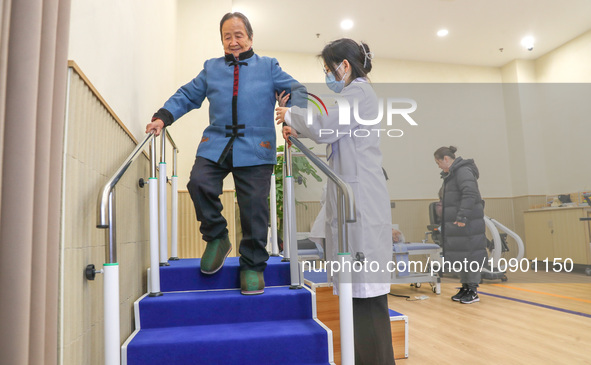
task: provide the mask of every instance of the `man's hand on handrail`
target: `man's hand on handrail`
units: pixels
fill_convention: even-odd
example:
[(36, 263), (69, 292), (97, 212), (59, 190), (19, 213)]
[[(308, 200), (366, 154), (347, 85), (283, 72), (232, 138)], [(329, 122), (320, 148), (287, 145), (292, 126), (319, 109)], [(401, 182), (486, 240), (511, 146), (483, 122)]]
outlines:
[(158, 136), (162, 133), (161, 132), (164, 127), (164, 122), (160, 119), (154, 119), (151, 123), (147, 124), (146, 129), (146, 133), (154, 132), (154, 136)]

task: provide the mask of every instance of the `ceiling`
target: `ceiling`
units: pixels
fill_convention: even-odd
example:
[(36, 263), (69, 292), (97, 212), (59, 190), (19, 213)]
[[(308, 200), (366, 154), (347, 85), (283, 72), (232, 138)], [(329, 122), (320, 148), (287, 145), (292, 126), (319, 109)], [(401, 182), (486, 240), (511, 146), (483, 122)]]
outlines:
[[(318, 54), (326, 43), (337, 38), (345, 37), (367, 42), (376, 57), (409, 60), (499, 67), (515, 59), (535, 59), (554, 49), (591, 29), (591, 0), (368, 0), (362, 1), (340, 0), (309, 0), (287, 1), (257, 0), (233, 0), (233, 10), (242, 12), (249, 17), (254, 29), (254, 48), (262, 50), (311, 53)], [(532, 35), (536, 41), (533, 51), (527, 50), (520, 44), (522, 37)], [(354, 20), (354, 27), (347, 31), (341, 30), (340, 23), (345, 17)], [(449, 29), (449, 35), (443, 38), (437, 37), (436, 32), (442, 28)]]

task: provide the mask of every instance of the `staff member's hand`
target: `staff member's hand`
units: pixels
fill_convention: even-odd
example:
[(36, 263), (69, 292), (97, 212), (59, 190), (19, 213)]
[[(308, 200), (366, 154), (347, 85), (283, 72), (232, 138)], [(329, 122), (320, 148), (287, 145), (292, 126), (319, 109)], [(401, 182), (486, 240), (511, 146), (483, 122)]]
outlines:
[(146, 129), (146, 134), (147, 134), (153, 131), (155, 136), (160, 136), (161, 132), (164, 127), (164, 122), (160, 119), (154, 119), (151, 123), (147, 124)]
[(461, 222), (456, 221), (452, 224), (459, 226), (457, 227), (465, 227), (466, 224)]
[(282, 130), (282, 134), (284, 139), (288, 142), (288, 148), (292, 146), (292, 142), (289, 140), (289, 136), (298, 137), (298, 135), (295, 129), (294, 129), (289, 126), (284, 126)]
[(275, 119), (277, 123), (276, 122), (277, 125), (281, 124), (285, 122), (285, 115), (287, 111), (290, 108), (282, 107), (278, 107), (275, 109), (276, 113), (276, 117)]
[(289, 126), (284, 126), (282, 130), (282, 134), (284, 139), (287, 141), (288, 141), (288, 147), (291, 147), (292, 143), (289, 139), (289, 136), (298, 137), (298, 135), (295, 129), (294, 129)]

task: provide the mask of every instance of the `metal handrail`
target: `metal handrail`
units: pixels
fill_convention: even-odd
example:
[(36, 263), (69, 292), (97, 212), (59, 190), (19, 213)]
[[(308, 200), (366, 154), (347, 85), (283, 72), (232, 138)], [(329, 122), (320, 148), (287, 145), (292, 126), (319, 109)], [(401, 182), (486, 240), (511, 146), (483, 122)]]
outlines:
[[(158, 254), (159, 239), (158, 216), (158, 197), (166, 199), (165, 186), (167, 178), (164, 158), (165, 152), (165, 142), (167, 137), (173, 147), (173, 175), (172, 179), (173, 189), (172, 215), (173, 227), (178, 221), (175, 207), (178, 203), (178, 199), (175, 194), (177, 190), (177, 158), (178, 148), (167, 131), (163, 130), (161, 134), (161, 165), (159, 177), (164, 192), (158, 193), (158, 182), (156, 176), (156, 139), (154, 132), (150, 132), (134, 149), (100, 191), (98, 201), (97, 228), (108, 229), (108, 242), (106, 246), (106, 254), (105, 263), (102, 270), (98, 271), (94, 270), (94, 265), (88, 265), (86, 272), (87, 278), (92, 281), (96, 273), (104, 273), (104, 306), (105, 364), (120, 364), (120, 351), (119, 280), (119, 269), (117, 259), (115, 187), (130, 166), (141, 153), (148, 142), (150, 142), (150, 177), (148, 181), (150, 200), (150, 274), (149, 278), (150, 296), (160, 296), (159, 256), (166, 257)], [(172, 259), (176, 259), (176, 229), (173, 228), (172, 233), (173, 240)], [(160, 213), (166, 214), (166, 200), (160, 203)], [(166, 215), (159, 220), (166, 225)], [(159, 228), (165, 232), (165, 228)], [(166, 251), (166, 246), (162, 247)]]
[(115, 173), (108, 181), (101, 190), (98, 197), (98, 201), (97, 228), (108, 228), (110, 224), (109, 219), (109, 196), (111, 192), (120, 179), (135, 160), (143, 150), (145, 145), (153, 138), (153, 132), (150, 132), (141, 143), (138, 144)]
[(172, 147), (173, 160), (171, 180), (171, 228), (171, 257), (168, 259), (174, 261), (179, 260), (178, 253), (178, 171), (178, 155), (179, 149), (166, 128), (165, 130), (165, 134)]
[(171, 144), (172, 148), (178, 151), (180, 150), (178, 148), (167, 129), (165, 129), (165, 134), (167, 138)]
[[(154, 133), (150, 132), (142, 142), (138, 144), (101, 190), (98, 196), (97, 228), (108, 229), (108, 241), (105, 246), (106, 250), (105, 262), (102, 270), (98, 271), (104, 275), (103, 293), (104, 307), (104, 322), (105, 364), (112, 365), (120, 365), (120, 317), (119, 308), (120, 304), (119, 297), (119, 266), (117, 260), (116, 219), (115, 187), (130, 166), (140, 154), (150, 139), (153, 147), (155, 140)], [(87, 278), (92, 281), (96, 272), (93, 265), (88, 265), (86, 272)], [(151, 157), (152, 173), (155, 172), (155, 159)]]
[(115, 173), (104, 186), (100, 193), (99, 192), (98, 203), (97, 228), (108, 228), (108, 196), (128, 168), (142, 151), (145, 145), (153, 136), (153, 132), (150, 132), (141, 143), (139, 143)]
[[(178, 159), (177, 157), (179, 150), (167, 128), (162, 128), (160, 143), (161, 149), (160, 156), (158, 186), (159, 195), (159, 226), (160, 266), (169, 266), (168, 260), (178, 260), (178, 236), (177, 232), (178, 220), (178, 177), (177, 173)], [(172, 207), (171, 216), (171, 225), (172, 225), (170, 246), (171, 250), (171, 257), (166, 258), (169, 244), (168, 239), (167, 204), (168, 199), (166, 187), (169, 181), (171, 184), (171, 203)], [(166, 149), (166, 139), (170, 142), (172, 149), (172, 156), (173, 162), (171, 179), (167, 178)]]
[[(350, 186), (343, 180), (325, 163), (321, 160), (296, 138), (290, 135), (289, 140), (305, 154), (307, 158), (331, 179), (337, 186), (337, 225), (339, 225), (337, 235), (339, 249), (338, 258), (341, 268), (335, 271), (338, 278), (340, 335), (341, 341), (341, 365), (352, 365), (355, 361), (353, 323), (352, 280), (352, 256), (348, 246), (348, 240), (347, 223), (352, 223), (356, 221), (356, 215), (354, 195)], [(293, 272), (297, 262), (297, 240), (295, 240), (295, 213), (292, 181), (287, 179), (283, 190), (291, 195), (290, 199), (283, 199), (288, 209), (284, 208), (284, 217), (288, 214), (294, 215), (289, 221), (290, 239), (287, 243), (291, 252), (290, 271), (292, 278), (292, 287), (294, 282)], [(286, 142), (286, 167), (290, 168), (291, 156)], [(289, 176), (291, 180), (294, 178)]]
[[(315, 165), (330, 179), (335, 183), (344, 196), (345, 219), (347, 223), (352, 223), (356, 221), (355, 201), (351, 187), (340, 177), (323, 161), (309, 149), (300, 141), (296, 138), (290, 135), (289, 140)], [(339, 252), (346, 252), (344, 249)]]
[[(173, 167), (172, 176), (177, 176), (177, 155), (180, 151), (169, 132), (167, 128), (164, 128), (162, 132), (166, 137), (166, 138), (170, 143), (172, 148), (173, 156)], [(162, 144), (161, 161), (165, 161), (166, 160), (165, 155), (165, 145), (164, 138), (162, 138)]]

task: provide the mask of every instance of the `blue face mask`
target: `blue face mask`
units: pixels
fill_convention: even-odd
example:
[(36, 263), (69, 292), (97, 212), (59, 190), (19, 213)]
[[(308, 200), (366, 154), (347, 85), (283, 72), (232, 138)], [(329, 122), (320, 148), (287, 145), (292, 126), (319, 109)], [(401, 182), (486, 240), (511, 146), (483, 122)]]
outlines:
[[(332, 72), (328, 72), (325, 77), (325, 81), (329, 89), (330, 89), (336, 93), (340, 93), (344, 87), (345, 85), (345, 74), (340, 81), (336, 80), (334, 75)], [(341, 63), (335, 70), (335, 72), (341, 67), (342, 63), (341, 61)]]

